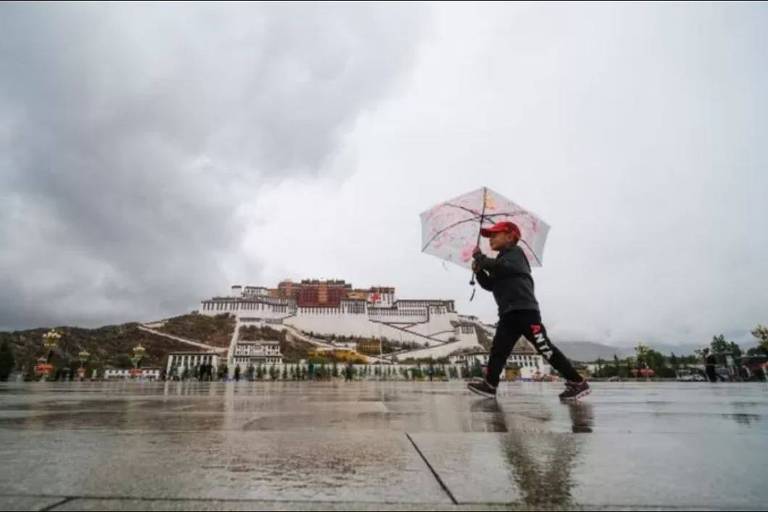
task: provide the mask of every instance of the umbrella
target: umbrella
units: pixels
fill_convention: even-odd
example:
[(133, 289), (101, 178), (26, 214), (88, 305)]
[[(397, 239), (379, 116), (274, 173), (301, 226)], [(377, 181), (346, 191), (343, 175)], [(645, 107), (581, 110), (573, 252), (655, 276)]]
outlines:
[(422, 251), (466, 268), (471, 268), (473, 249), (479, 245), (485, 254), (495, 255), (486, 239), (480, 237), (480, 229), (502, 221), (513, 221), (520, 229), (522, 235), (520, 245), (532, 266), (541, 266), (546, 238), (550, 227), (534, 214), (494, 191), (484, 187), (439, 204), (421, 214), (422, 234)]

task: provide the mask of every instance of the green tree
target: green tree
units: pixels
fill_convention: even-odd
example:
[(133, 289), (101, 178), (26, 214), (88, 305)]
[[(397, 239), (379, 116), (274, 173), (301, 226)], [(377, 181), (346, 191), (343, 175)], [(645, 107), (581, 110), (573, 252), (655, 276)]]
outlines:
[(651, 349), (643, 343), (639, 343), (635, 348), (637, 367), (641, 367), (645, 364), (647, 364), (646, 358), (648, 354)]
[(603, 371), (605, 363), (605, 362), (602, 358), (598, 358), (596, 362), (597, 368), (596, 367), (597, 372), (597, 376), (602, 376)]
[(128, 369), (133, 368), (133, 364), (131, 358), (128, 354), (119, 354), (112, 358), (111, 363), (114, 366), (119, 369)]
[(759, 343), (758, 349), (764, 354), (768, 355), (768, 327), (759, 324), (751, 333), (754, 337), (758, 339)]
[(7, 340), (4, 340), (0, 346), (0, 381), (7, 381), (15, 366), (15, 358), (12, 350)]
[(727, 353), (729, 348), (729, 343), (722, 334), (718, 336), (714, 336), (710, 344), (710, 347), (713, 353), (717, 354), (722, 353)]
[(649, 368), (653, 369), (656, 374), (660, 376), (663, 374), (666, 367), (666, 359), (663, 354), (657, 351), (649, 348), (645, 355), (645, 363)]
[(632, 375), (631, 370), (634, 364), (634, 358), (630, 357), (626, 357), (624, 361), (625, 364), (620, 368), (619, 376), (623, 379), (629, 378)]
[(743, 352), (741, 348), (738, 344), (734, 342), (730, 342), (729, 345), (728, 351), (732, 354), (734, 358), (738, 359), (739, 358), (743, 355)]

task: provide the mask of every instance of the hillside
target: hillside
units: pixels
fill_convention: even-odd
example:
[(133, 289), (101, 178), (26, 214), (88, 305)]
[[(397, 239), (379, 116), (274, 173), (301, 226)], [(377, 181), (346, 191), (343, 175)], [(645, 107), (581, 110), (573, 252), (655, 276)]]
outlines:
[(232, 335), (235, 328), (235, 317), (225, 313), (212, 317), (193, 313), (166, 319), (162, 325), (156, 328), (159, 331), (213, 346), (224, 348), (229, 347)]
[[(145, 357), (141, 364), (142, 367), (165, 367), (168, 353), (179, 351), (199, 351), (199, 349), (186, 344), (139, 330), (139, 324), (135, 322), (92, 329), (65, 326), (54, 328), (62, 335), (52, 361), (56, 367), (79, 367), (78, 353), (84, 350), (90, 353), (89, 368), (100, 369), (106, 367), (128, 368), (132, 366), (130, 359), (133, 348), (140, 344), (146, 349)], [(168, 319), (157, 330), (192, 340), (219, 347), (228, 347), (235, 325), (234, 318), (226, 314), (213, 317), (209, 317), (192, 313)], [(38, 357), (43, 356), (42, 335), (50, 329), (46, 327), (14, 332), (0, 332), (0, 342), (8, 340), (15, 354), (17, 370), (27, 370), (35, 365)]]
[[(79, 367), (78, 355), (83, 349), (91, 353), (88, 368), (100, 368), (111, 366), (122, 368), (131, 367), (130, 357), (133, 348), (140, 343), (146, 350), (145, 358), (140, 365), (144, 367), (164, 366), (168, 352), (189, 350), (190, 346), (138, 330), (139, 323), (126, 324), (89, 329), (65, 326), (54, 328), (62, 335), (52, 360), (53, 364), (58, 367)], [(42, 344), (42, 336), (49, 328), (38, 328), (24, 331), (0, 332), (0, 342), (8, 340), (14, 352), (18, 370), (27, 370), (36, 364), (36, 360), (45, 353)]]

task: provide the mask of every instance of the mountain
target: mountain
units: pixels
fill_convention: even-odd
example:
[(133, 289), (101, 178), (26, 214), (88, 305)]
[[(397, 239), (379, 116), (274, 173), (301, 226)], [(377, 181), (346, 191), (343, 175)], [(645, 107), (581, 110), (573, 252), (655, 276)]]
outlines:
[[(64, 326), (54, 328), (62, 335), (53, 354), (51, 362), (57, 368), (67, 367), (76, 368), (80, 366), (78, 354), (84, 350), (90, 353), (88, 368), (100, 368), (112, 366), (120, 368), (128, 368), (132, 366), (130, 356), (134, 347), (140, 344), (146, 349), (142, 367), (154, 367), (163, 366), (168, 352), (190, 350), (190, 346), (141, 331), (137, 322), (91, 329)], [(48, 328), (40, 328), (10, 332), (0, 332), (0, 342), (8, 341), (15, 355), (17, 368), (28, 373), (45, 351), (42, 345), (42, 337)]]
[(615, 354), (621, 359), (634, 354), (634, 349), (626, 347), (617, 347), (593, 342), (583, 341), (559, 341), (554, 343), (568, 358), (575, 361), (588, 362), (594, 361), (600, 358), (607, 360), (612, 360)]
[[(600, 358), (606, 360), (613, 359), (614, 354), (621, 358), (635, 355), (634, 346), (628, 347), (620, 347), (593, 342), (581, 341), (557, 341), (556, 346), (570, 359), (582, 362), (592, 362)], [(672, 352), (677, 356), (683, 356), (694, 355), (694, 351), (708, 346), (708, 343), (692, 344), (647, 343), (650, 348), (668, 357)], [(740, 347), (744, 351), (757, 345), (757, 341), (750, 343), (739, 343)]]
[[(146, 351), (141, 367), (164, 367), (168, 353), (179, 351), (201, 351), (196, 347), (143, 331), (139, 328), (141, 324), (133, 322), (125, 324), (108, 326), (92, 329), (64, 326), (54, 328), (62, 335), (52, 357), (52, 362), (56, 368), (68, 367), (76, 368), (80, 365), (78, 355), (83, 350), (90, 353), (88, 368), (100, 369), (105, 367), (132, 368), (130, 356), (134, 347), (140, 344)], [(216, 346), (227, 346), (234, 329), (234, 321), (227, 316), (209, 317), (192, 314), (168, 319), (157, 329), (165, 332)], [(36, 364), (37, 358), (43, 355), (42, 336), (50, 329), (46, 328), (36, 328), (22, 331), (0, 332), (0, 342), (8, 342), (15, 355), (17, 369), (27, 372)]]

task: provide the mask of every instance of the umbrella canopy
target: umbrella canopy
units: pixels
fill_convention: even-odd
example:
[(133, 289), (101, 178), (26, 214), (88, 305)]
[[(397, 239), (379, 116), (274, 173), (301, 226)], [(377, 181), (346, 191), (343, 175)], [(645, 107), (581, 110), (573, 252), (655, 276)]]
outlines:
[(513, 221), (520, 229), (522, 237), (520, 245), (532, 266), (542, 266), (544, 247), (549, 228), (540, 218), (501, 195), (485, 187), (437, 205), (421, 214), (422, 234), (422, 251), (467, 268), (471, 268), (472, 252), (475, 246), (479, 245), (485, 254), (496, 255), (491, 249), (488, 240), (479, 236), (480, 229), (502, 221)]

